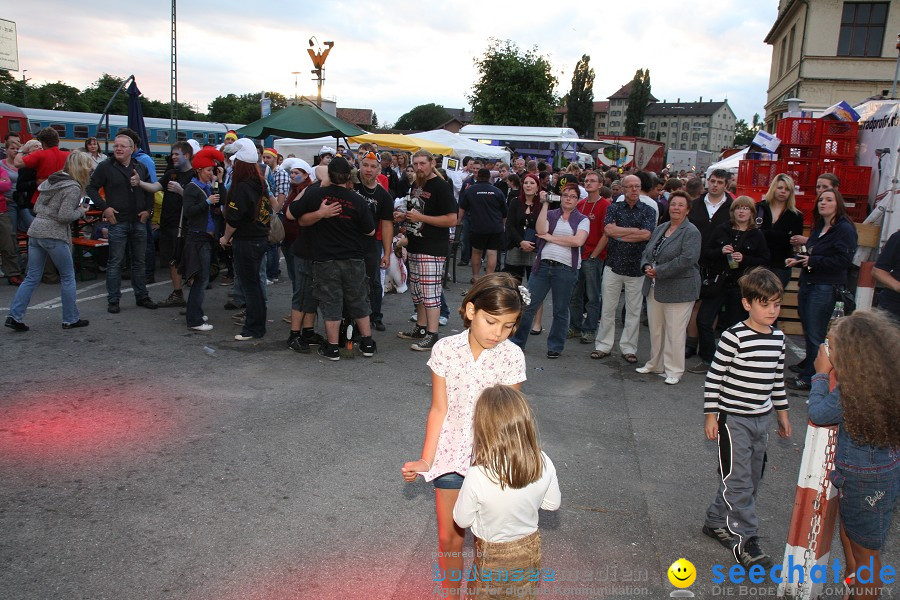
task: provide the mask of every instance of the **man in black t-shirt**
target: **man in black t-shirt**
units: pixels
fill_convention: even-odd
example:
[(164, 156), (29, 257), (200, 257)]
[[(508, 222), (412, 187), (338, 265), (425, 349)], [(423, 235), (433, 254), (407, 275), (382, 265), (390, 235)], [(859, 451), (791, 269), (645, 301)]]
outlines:
[(416, 325), (408, 332), (399, 332), (398, 337), (415, 340), (410, 349), (418, 351), (430, 351), (438, 339), (441, 295), (441, 286), (446, 258), (449, 251), (449, 228), (455, 225), (457, 220), (457, 206), (451, 186), (437, 174), (432, 154), (422, 149), (413, 155), (413, 167), (417, 178), (411, 189), (406, 210), (395, 213), (395, 220), (405, 220), (409, 268), (409, 286), (417, 313)]
[(486, 168), (480, 168), (476, 174), (475, 183), (467, 188), (465, 192), (461, 194), (459, 206), (459, 222), (468, 217), (470, 221), (472, 283), (479, 277), (483, 253), (487, 256), (485, 274), (492, 273), (496, 270), (498, 252), (503, 248), (505, 222), (507, 211), (506, 197), (499, 189), (489, 183), (490, 171)]
[(340, 357), (338, 346), (340, 323), (345, 314), (356, 321), (361, 338), (360, 349), (363, 356), (370, 357), (376, 353), (376, 345), (371, 336), (370, 311), (364, 261), (368, 244), (367, 236), (374, 236), (375, 223), (364, 198), (352, 190), (350, 165), (343, 157), (337, 156), (328, 165), (329, 187), (307, 188), (295, 214), (299, 214), (299, 226), (309, 227), (314, 237), (313, 259), (313, 273), (316, 297), (324, 317), (328, 343), (327, 347), (318, 346), (318, 354), (336, 362)]
[[(194, 173), (191, 162), (193, 153), (191, 146), (186, 142), (177, 142), (171, 146), (171, 156), (173, 168), (165, 172), (160, 182), (164, 192), (159, 223), (159, 259), (169, 270), (173, 286), (173, 290), (167, 298), (158, 304), (159, 308), (187, 306), (183, 294), (181, 277), (178, 271), (178, 230), (182, 216), (183, 190), (192, 180)], [(148, 270), (155, 269), (156, 265), (148, 265)], [(152, 239), (148, 239), (148, 244), (152, 243)]]
[(368, 239), (365, 260), (366, 272), (369, 282), (372, 327), (379, 331), (385, 331), (381, 309), (383, 292), (380, 269), (389, 267), (393, 232), (393, 202), (389, 192), (377, 183), (377, 177), (380, 171), (380, 167), (377, 156), (374, 152), (365, 152), (358, 155), (360, 163), (359, 177), (360, 181), (355, 187), (356, 191), (365, 198), (367, 207), (372, 214), (376, 228), (376, 235)]

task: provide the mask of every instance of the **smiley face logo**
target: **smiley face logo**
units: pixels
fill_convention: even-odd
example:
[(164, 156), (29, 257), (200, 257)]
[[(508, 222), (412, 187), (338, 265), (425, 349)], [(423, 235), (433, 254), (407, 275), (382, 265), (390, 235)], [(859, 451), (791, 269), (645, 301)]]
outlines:
[(696, 570), (693, 564), (686, 559), (681, 558), (672, 563), (667, 572), (668, 578), (671, 584), (677, 588), (686, 588), (693, 584), (696, 578)]

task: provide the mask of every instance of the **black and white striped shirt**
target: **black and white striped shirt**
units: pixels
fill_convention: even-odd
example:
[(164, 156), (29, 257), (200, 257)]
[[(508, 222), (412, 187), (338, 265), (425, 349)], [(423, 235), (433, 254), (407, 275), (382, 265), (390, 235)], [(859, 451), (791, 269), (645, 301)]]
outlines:
[(773, 407), (777, 410), (788, 410), (788, 405), (784, 382), (785, 340), (784, 333), (773, 328), (770, 333), (759, 333), (741, 322), (730, 328), (721, 335), (713, 361), (706, 375), (704, 394), (704, 413), (725, 413), (743, 415), (759, 415), (768, 413)]

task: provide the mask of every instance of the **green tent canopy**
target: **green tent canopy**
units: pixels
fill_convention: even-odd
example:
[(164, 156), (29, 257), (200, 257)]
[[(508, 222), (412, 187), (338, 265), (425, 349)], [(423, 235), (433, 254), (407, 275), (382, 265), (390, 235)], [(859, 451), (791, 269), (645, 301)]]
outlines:
[(271, 135), (282, 137), (288, 137), (306, 139), (321, 137), (349, 137), (366, 134), (365, 131), (345, 121), (329, 114), (314, 106), (304, 104), (290, 106), (236, 130), (239, 135), (260, 140)]

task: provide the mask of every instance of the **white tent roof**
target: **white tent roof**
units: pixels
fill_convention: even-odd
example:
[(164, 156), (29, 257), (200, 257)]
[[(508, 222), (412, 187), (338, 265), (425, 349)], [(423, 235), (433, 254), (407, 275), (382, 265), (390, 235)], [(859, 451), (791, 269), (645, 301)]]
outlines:
[(466, 125), (460, 131), (460, 135), (473, 139), (486, 139), (499, 140), (545, 142), (568, 141), (568, 138), (575, 142), (579, 137), (575, 130), (571, 128), (547, 127), (530, 127), (483, 125)]
[(492, 146), (475, 141), (454, 133), (441, 129), (416, 133), (415, 132), (414, 136), (446, 145), (452, 147), (459, 158), (470, 156), (500, 160), (509, 163), (510, 157), (510, 153), (506, 150), (497, 146)]
[(748, 147), (730, 156), (723, 160), (709, 166), (706, 171), (706, 176), (709, 177), (713, 170), (720, 169), (724, 169), (730, 172), (731, 174), (736, 175), (738, 172), (739, 161), (744, 159), (750, 147)]

